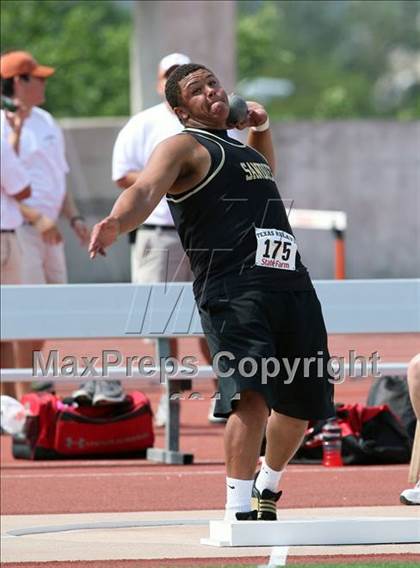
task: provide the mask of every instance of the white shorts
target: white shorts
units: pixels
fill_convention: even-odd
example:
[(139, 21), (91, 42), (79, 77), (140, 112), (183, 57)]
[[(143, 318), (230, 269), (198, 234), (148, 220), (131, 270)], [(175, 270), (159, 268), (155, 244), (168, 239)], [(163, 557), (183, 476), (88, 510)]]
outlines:
[(17, 236), (15, 232), (2, 232), (0, 241), (1, 263), (1, 270), (0, 274), (1, 278), (1, 284), (7, 285), (18, 284), (22, 283), (22, 257), (21, 248)]
[(67, 272), (63, 242), (56, 245), (51, 245), (44, 242), (39, 232), (30, 225), (26, 224), (19, 228), (18, 235), (20, 242), (23, 256), (22, 277), (22, 283), (27, 284), (63, 284), (67, 282)]
[(149, 228), (146, 226), (137, 230), (136, 237), (136, 242), (131, 247), (131, 279), (133, 283), (142, 283), (147, 284), (159, 282), (188, 282), (193, 280), (193, 276), (190, 268), (189, 260), (183, 249), (178, 235), (176, 229)]

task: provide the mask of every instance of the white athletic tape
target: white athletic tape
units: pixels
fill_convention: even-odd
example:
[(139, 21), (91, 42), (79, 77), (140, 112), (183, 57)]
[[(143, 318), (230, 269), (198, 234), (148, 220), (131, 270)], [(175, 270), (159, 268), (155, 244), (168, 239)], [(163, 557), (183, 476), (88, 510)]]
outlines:
[(276, 568), (281, 567), (286, 565), (287, 556), (289, 547), (285, 546), (281, 546), (273, 548), (267, 565), (260, 565), (256, 568)]

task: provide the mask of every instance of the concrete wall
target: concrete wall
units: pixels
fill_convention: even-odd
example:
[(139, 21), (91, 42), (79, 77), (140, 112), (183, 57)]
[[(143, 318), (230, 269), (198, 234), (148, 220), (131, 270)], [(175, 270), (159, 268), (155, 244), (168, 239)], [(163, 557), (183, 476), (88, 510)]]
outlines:
[[(70, 167), (70, 173), (68, 177), (68, 187), (73, 193), (82, 212), (91, 226), (109, 212), (120, 191), (111, 180), (111, 163), (113, 146), (118, 132), (128, 119), (123, 117), (113, 119), (67, 119), (59, 121), (64, 131), (67, 155)], [(79, 245), (67, 222), (62, 222), (61, 226), (65, 234), (66, 251), (70, 282), (125, 282), (130, 281), (129, 254), (129, 247), (125, 238), (121, 238), (109, 252), (106, 260), (101, 258), (93, 262), (89, 260), (86, 250), (82, 249)]]
[[(347, 276), (351, 278), (367, 278), (414, 277), (420, 275), (420, 121), (409, 123), (386, 121), (336, 121), (319, 123), (305, 122), (275, 125), (274, 138), (277, 152), (279, 188), (283, 197), (294, 199), (296, 208), (337, 209), (345, 211), (348, 216), (347, 249)], [(307, 231), (296, 231), (305, 260), (315, 278), (329, 277), (332, 273), (330, 236)]]
[[(277, 179), (282, 197), (293, 201), (296, 208), (330, 209), (344, 210), (348, 215), (347, 248), (347, 277), (352, 278), (396, 278), (420, 276), (420, 122), (338, 121), (334, 122), (314, 122), (280, 123), (272, 125), (278, 163)], [(64, 129), (71, 170), (69, 186), (74, 193), (81, 208), (91, 223), (108, 213), (119, 191), (111, 181), (111, 158), (113, 144), (118, 131), (127, 119), (65, 120), (61, 122)], [(71, 234), (66, 242), (70, 282), (123, 282), (129, 280), (129, 249), (125, 238), (121, 238), (106, 258), (91, 262)], [(304, 260), (314, 278), (333, 278), (333, 239), (331, 234), (319, 231), (295, 230)]]

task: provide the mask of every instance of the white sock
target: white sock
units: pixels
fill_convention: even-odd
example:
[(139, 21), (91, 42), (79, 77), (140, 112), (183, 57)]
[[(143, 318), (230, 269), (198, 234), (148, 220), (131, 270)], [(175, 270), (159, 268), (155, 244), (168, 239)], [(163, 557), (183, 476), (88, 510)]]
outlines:
[(238, 512), (248, 512), (251, 508), (251, 496), (253, 483), (253, 479), (249, 480), (245, 480), (226, 477), (226, 495), (225, 520), (236, 520), (235, 513)]
[(255, 484), (257, 489), (261, 494), (264, 489), (268, 489), (273, 492), (277, 492), (279, 483), (284, 470), (280, 471), (276, 471), (269, 467), (264, 459), (258, 476)]

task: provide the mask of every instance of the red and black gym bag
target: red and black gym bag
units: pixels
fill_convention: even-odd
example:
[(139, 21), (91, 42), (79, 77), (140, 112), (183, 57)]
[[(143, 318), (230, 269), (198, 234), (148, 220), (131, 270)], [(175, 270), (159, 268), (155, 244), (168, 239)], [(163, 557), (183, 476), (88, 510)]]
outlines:
[(149, 400), (142, 392), (132, 391), (122, 403), (94, 406), (75, 406), (65, 403), (53, 393), (31, 393), (24, 395), (21, 401), (28, 413), (23, 433), (13, 438), (12, 450), (14, 458), (29, 459), (67, 459), (85, 457), (104, 457), (108, 458), (123, 457), (144, 457), (147, 449), (153, 447), (154, 439), (152, 413)]
[[(363, 465), (384, 464), (401, 464), (409, 462), (411, 449), (409, 439), (404, 427), (387, 405), (373, 406), (365, 406), (361, 404), (336, 404), (336, 418), (341, 430), (342, 440), (342, 457), (344, 464), (350, 465), (359, 464)], [(322, 463), (322, 428), (326, 421), (310, 422), (303, 441), (291, 463)]]

